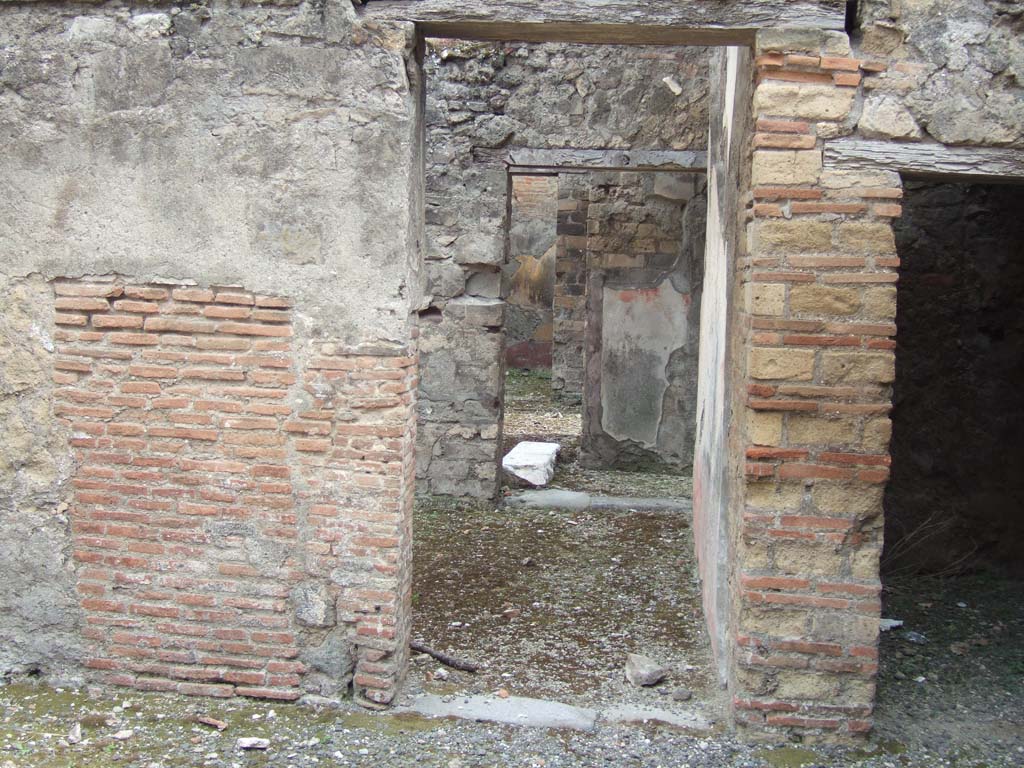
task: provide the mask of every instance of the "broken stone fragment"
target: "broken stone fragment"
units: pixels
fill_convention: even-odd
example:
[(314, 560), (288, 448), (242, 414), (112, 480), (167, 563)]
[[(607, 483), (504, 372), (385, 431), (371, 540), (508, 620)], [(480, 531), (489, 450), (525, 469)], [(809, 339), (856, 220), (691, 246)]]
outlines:
[(291, 592), (291, 597), (297, 621), (303, 626), (316, 627), (327, 627), (335, 625), (335, 607), (328, 591), (321, 585), (310, 583), (297, 585)]
[(865, 136), (875, 138), (918, 139), (922, 138), (922, 131), (908, 109), (898, 99), (889, 95), (871, 95), (865, 102), (859, 125), (860, 130)]
[(236, 749), (243, 750), (265, 750), (269, 748), (270, 744), (270, 739), (254, 737), (242, 737), (237, 739), (236, 744)]
[(635, 686), (652, 686), (664, 679), (669, 671), (657, 662), (645, 656), (637, 654), (628, 654), (625, 670), (625, 675), (627, 680)]
[(502, 460), (502, 468), (511, 475), (535, 486), (544, 486), (553, 478), (556, 460), (560, 447), (558, 443), (551, 443), (524, 441), (516, 445)]

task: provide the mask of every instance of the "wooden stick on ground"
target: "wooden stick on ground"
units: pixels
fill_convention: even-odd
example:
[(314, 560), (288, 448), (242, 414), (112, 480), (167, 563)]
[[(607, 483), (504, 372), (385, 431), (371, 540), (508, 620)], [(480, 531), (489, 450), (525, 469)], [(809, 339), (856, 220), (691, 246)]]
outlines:
[(419, 653), (425, 653), (443, 664), (454, 669), (467, 672), (474, 673), (480, 669), (479, 665), (459, 659), (431, 648), (417, 641), (410, 641), (410, 649)]

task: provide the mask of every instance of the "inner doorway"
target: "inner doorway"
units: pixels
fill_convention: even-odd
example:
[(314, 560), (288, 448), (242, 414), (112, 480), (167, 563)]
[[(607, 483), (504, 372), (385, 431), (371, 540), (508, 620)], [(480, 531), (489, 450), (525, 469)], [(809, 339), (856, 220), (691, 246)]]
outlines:
[[(511, 167), (507, 271), (510, 275), (506, 319), (504, 423), (503, 455), (522, 440), (545, 441), (560, 445), (558, 469), (551, 487), (625, 496), (686, 498), (690, 494), (689, 475), (692, 466), (706, 203), (704, 174), (681, 166), (689, 159), (664, 153), (665, 169), (560, 167), (557, 174), (540, 176), (532, 169)], [(506, 474), (506, 493), (517, 485), (516, 477)]]
[[(558, 469), (571, 479), (562, 490), (585, 489), (589, 498), (584, 506), (501, 504), (423, 497), (416, 513), (414, 636), (435, 648), (482, 665), (475, 675), (440, 668), (434, 660), (418, 658), (410, 682), (432, 693), (495, 693), (541, 697), (605, 709), (622, 703), (718, 719), (719, 702), (694, 563), (688, 461), (677, 459), (672, 471), (635, 472), (648, 456), (635, 451), (594, 467), (583, 463), (584, 407), (596, 401), (597, 425), (605, 406), (625, 399), (600, 400), (600, 389), (552, 387), (556, 375), (536, 372), (546, 341), (556, 362), (558, 295), (583, 311), (614, 304), (623, 319), (645, 318), (658, 337), (658, 312), (668, 319), (666, 340), (647, 352), (665, 370), (680, 347), (695, 355), (702, 240), (684, 249), (683, 231), (696, 232), (703, 219), (703, 144), (707, 130), (707, 51), (629, 48), (657, 77), (621, 67), (622, 48), (515, 44), (482, 49), (428, 40), (427, 95), (428, 157), (443, 158), (443, 170), (428, 182), (427, 221), (439, 244), (433, 293), (465, 288), (425, 320), (426, 375), (438, 360), (457, 376), (492, 364), (463, 330), (458, 347), (437, 339), (455, 318), (485, 316), (487, 350), (521, 327), (524, 332), (497, 350), (504, 386), (496, 404), (504, 421), (500, 455), (516, 438), (558, 437), (574, 455)], [(558, 196), (540, 208), (553, 213), (554, 244), (510, 219), (498, 264), (493, 259), (497, 201), (513, 206), (545, 190)], [(530, 277), (546, 280), (533, 295), (551, 295), (550, 328), (545, 339), (543, 314), (513, 318), (513, 300), (492, 292), (496, 276), (516, 287), (515, 271), (525, 266), (520, 292), (530, 296)], [(622, 350), (632, 340), (610, 333), (628, 324), (581, 321), (576, 327), (578, 378), (612, 341)], [(667, 670), (662, 683), (648, 687), (627, 682), (623, 669), (629, 653), (646, 655)], [(431, 427), (431, 456), (465, 469), (470, 453), (465, 441), (449, 450), (445, 441), (465, 427)], [(681, 399), (670, 391), (678, 376), (666, 372), (658, 395), (658, 418)], [(477, 407), (477, 390), (435, 412), (464, 414)], [(520, 237), (529, 245), (520, 259), (506, 258), (506, 244)], [(557, 284), (559, 258), (567, 274), (574, 261), (576, 282)], [(455, 73), (432, 87), (431, 75), (448, 67)], [(517, 197), (516, 176), (534, 177)], [(658, 448), (656, 423), (645, 451)], [(688, 76), (704, 95), (687, 95)], [(638, 110), (657, 116), (638, 125)], [(694, 319), (688, 326), (673, 325), (680, 315)], [(692, 425), (678, 441), (692, 444)]]

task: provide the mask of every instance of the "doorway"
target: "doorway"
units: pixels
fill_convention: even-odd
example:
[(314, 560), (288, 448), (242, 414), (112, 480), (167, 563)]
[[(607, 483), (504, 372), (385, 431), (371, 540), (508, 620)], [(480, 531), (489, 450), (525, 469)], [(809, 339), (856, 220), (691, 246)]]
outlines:
[[(610, 332), (624, 324), (592, 322), (587, 336), (587, 311), (601, 310), (605, 295), (625, 320), (687, 317), (689, 325), (667, 323), (670, 337), (648, 352), (664, 375), (657, 393), (659, 411), (693, 421), (694, 406), (672, 389), (686, 377), (667, 371), (680, 348), (693, 358), (685, 375), (696, 379), (696, 336), (703, 249), (703, 182), (708, 50), (474, 43), (427, 40), (427, 212), (430, 290), (437, 308), (421, 314), (421, 355), (426, 419), (421, 418), (420, 467), (426, 490), (416, 514), (414, 636), (445, 652), (482, 664), (476, 676), (444, 669), (424, 658), (413, 667), (413, 683), (438, 694), (451, 691), (535, 696), (603, 707), (626, 701), (678, 712), (719, 707), (693, 556), (688, 460), (675, 455), (673, 472), (628, 472), (659, 447), (656, 423), (642, 457), (635, 450), (588, 467), (580, 460), (587, 402), (596, 402), (595, 425), (610, 402), (584, 383), (588, 344), (600, 364), (603, 344), (631, 342)], [(513, 441), (529, 437), (564, 441), (561, 489), (585, 491), (595, 499), (576, 509), (557, 504), (497, 507), (484, 493), (450, 493), (483, 488), (489, 480), (511, 496), (519, 492), (497, 474), (498, 461)], [(623, 665), (629, 652), (646, 655), (667, 668), (663, 683), (648, 688), (626, 682)], [(560, 322), (573, 324), (578, 388), (559, 375)], [(693, 443), (689, 425), (677, 444)], [(624, 49), (638, 66), (621, 66)]]

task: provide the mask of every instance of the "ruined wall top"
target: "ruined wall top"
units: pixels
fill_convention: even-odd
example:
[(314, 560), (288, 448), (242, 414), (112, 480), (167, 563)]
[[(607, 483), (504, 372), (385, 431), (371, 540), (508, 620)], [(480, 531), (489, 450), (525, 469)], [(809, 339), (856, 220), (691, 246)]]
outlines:
[(916, 125), (905, 119), (906, 135), (898, 138), (916, 139), (925, 134), (944, 144), (963, 145), (1024, 147), (1024, 4), (1005, 0), (861, 0), (858, 32), (853, 41), (862, 53), (903, 61), (883, 77), (871, 78), (870, 111), (894, 114), (897, 102), (902, 101)]

